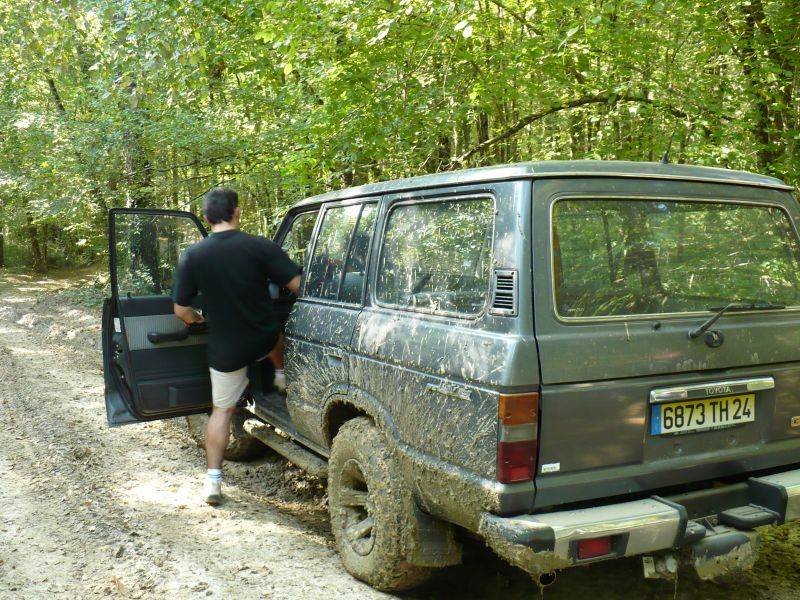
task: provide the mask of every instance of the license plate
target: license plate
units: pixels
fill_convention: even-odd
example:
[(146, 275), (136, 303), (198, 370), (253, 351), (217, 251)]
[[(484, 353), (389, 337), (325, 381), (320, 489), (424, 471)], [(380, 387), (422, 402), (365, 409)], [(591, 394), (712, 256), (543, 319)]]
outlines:
[(739, 395), (651, 405), (651, 435), (658, 435), (674, 433), (682, 433), (721, 428), (747, 422), (753, 422), (755, 418), (755, 394), (744, 394)]

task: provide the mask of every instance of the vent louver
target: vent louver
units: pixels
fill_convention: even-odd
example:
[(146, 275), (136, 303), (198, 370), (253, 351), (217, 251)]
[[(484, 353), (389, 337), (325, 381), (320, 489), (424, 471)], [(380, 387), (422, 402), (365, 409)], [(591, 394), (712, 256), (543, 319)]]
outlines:
[(517, 312), (518, 280), (518, 275), (516, 270), (506, 269), (495, 269), (493, 273), (492, 290), (491, 313), (506, 316), (516, 316)]

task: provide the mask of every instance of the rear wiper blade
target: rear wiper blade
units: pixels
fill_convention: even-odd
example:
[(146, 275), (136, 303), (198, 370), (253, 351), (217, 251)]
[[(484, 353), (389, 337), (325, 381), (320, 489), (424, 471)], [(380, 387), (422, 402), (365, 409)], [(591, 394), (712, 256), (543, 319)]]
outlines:
[(785, 309), (786, 305), (760, 301), (749, 303), (741, 303), (737, 302), (731, 303), (723, 307), (712, 307), (708, 309), (717, 312), (699, 326), (690, 330), (687, 335), (691, 339), (695, 339), (707, 331), (724, 313), (729, 312), (754, 311), (761, 310), (774, 310)]

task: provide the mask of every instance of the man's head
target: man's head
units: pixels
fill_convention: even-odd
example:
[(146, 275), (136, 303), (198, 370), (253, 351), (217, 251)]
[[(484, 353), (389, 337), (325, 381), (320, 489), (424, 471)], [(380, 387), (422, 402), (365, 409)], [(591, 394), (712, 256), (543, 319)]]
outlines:
[(238, 206), (238, 196), (236, 192), (227, 188), (214, 188), (205, 195), (203, 202), (202, 210), (206, 220), (213, 225), (217, 225), (224, 222), (235, 227), (238, 225), (240, 210)]

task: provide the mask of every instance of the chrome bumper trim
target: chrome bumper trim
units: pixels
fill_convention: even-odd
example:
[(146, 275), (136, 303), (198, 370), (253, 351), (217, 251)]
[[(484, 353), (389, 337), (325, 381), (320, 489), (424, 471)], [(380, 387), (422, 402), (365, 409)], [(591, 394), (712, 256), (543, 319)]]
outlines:
[[(533, 539), (539, 540), (540, 544), (524, 544), (538, 551), (546, 551), (569, 564), (576, 564), (573, 546), (580, 539), (619, 535), (626, 538), (623, 548), (616, 556), (628, 556), (672, 548), (685, 525), (679, 509), (654, 499), (641, 500), (584, 509), (505, 518), (500, 518), (493, 515), (484, 515), (484, 522), (491, 520), (492, 528), (510, 541)], [(488, 544), (493, 545), (491, 539), (487, 539)], [(542, 542), (550, 547), (542, 547)]]
[(671, 547), (676, 539), (680, 525), (681, 517), (678, 510), (655, 500), (648, 499), (586, 509), (539, 515), (536, 520), (551, 527), (555, 535), (554, 554), (571, 560), (570, 553), (571, 544), (581, 539), (622, 534), (628, 534), (628, 539), (624, 554), (628, 556)]
[[(722, 573), (745, 568), (755, 560), (759, 535), (749, 527), (710, 526), (688, 519), (686, 507), (669, 499), (654, 496), (646, 499), (583, 509), (505, 517), (485, 512), (481, 515), (478, 532), (497, 554), (531, 574), (547, 572), (575, 565), (625, 556), (632, 556), (682, 548), (691, 548), (697, 558), (695, 566), (702, 578), (712, 578)], [(800, 468), (767, 476), (749, 479), (749, 506), (764, 508), (779, 516), (778, 522), (800, 520)], [(582, 561), (577, 558), (577, 542), (581, 540), (612, 536), (612, 553)], [(714, 568), (709, 567), (709, 557), (713, 558)]]

